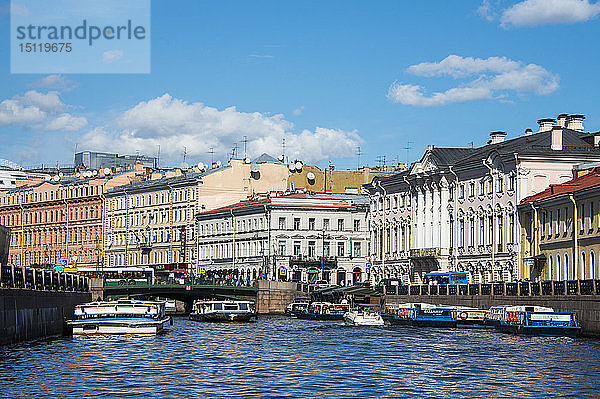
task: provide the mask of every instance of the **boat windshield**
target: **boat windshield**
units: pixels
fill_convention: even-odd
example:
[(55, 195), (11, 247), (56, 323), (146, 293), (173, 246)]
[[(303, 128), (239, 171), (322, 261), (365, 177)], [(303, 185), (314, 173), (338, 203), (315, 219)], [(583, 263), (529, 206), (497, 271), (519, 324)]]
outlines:
[(238, 305), (234, 303), (230, 304), (224, 304), (224, 310), (238, 310)]
[(248, 310), (248, 304), (246, 303), (240, 303), (239, 305), (239, 309), (242, 310)]

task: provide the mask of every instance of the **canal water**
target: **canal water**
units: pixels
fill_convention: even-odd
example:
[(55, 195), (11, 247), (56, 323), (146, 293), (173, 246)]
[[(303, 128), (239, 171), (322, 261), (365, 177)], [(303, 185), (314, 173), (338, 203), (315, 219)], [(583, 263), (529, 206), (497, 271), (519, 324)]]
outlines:
[(520, 337), (499, 334), (490, 331), (429, 329), (402, 327), (369, 328), (344, 326), (339, 322), (318, 322), (266, 316), (250, 324), (221, 324), (199, 323), (178, 317), (168, 333), (157, 337), (119, 337), (61, 338), (4, 348), (0, 348), (0, 398), (108, 398), (112, 397), (153, 398), (235, 397), (244, 398), (288, 397), (296, 398), (317, 397), (334, 398), (401, 397), (469, 398), (473, 397), (564, 398), (596, 397), (600, 395), (600, 341), (585, 339)]

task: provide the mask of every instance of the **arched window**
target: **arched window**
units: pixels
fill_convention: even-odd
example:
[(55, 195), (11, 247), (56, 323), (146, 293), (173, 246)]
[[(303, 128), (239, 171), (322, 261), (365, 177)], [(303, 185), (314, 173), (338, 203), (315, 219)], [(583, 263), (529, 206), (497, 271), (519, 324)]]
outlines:
[(560, 254), (557, 254), (556, 257), (556, 280), (561, 280), (561, 268), (560, 270), (561, 262), (561, 258)]
[(568, 253), (565, 253), (564, 256), (564, 279), (567, 280), (569, 279), (569, 262)]
[(591, 279), (595, 279), (597, 274), (596, 275), (595, 264), (595, 255), (593, 251), (591, 251), (590, 254), (590, 261), (589, 259), (590, 267), (590, 277)]
[(581, 273), (580, 277), (581, 279), (585, 279), (586, 277), (586, 256), (585, 252), (582, 251), (581, 254)]
[(548, 279), (551, 280), (553, 279), (553, 259), (552, 254), (549, 254), (548, 257), (548, 270), (549, 274), (548, 275)]

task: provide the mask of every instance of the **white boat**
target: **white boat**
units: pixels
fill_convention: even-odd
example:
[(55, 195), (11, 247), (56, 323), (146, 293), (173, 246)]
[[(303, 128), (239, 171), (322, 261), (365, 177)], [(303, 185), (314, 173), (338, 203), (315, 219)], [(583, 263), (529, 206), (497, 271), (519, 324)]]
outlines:
[(93, 302), (76, 306), (74, 310), (74, 318), (66, 323), (73, 329), (73, 335), (120, 334), (157, 334), (165, 330), (170, 320), (165, 314), (165, 303), (157, 301), (125, 300), (117, 300), (119, 301)]
[(200, 321), (226, 322), (243, 321), (249, 321), (256, 316), (254, 308), (254, 302), (248, 301), (195, 301), (193, 305), (192, 311), (189, 316), (189, 320)]
[(370, 309), (354, 309), (344, 314), (344, 320), (345, 324), (349, 325), (358, 326), (384, 326), (385, 324), (384, 320), (381, 315), (377, 312)]

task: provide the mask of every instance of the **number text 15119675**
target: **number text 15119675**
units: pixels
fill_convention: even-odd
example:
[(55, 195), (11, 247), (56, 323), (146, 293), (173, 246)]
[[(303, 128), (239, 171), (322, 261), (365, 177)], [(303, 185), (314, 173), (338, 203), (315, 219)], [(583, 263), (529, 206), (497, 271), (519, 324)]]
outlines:
[(72, 51), (71, 43), (51, 43), (47, 42), (45, 43), (20, 43), (19, 46), (20, 52), (25, 53), (49, 53), (66, 52), (68, 53)]

